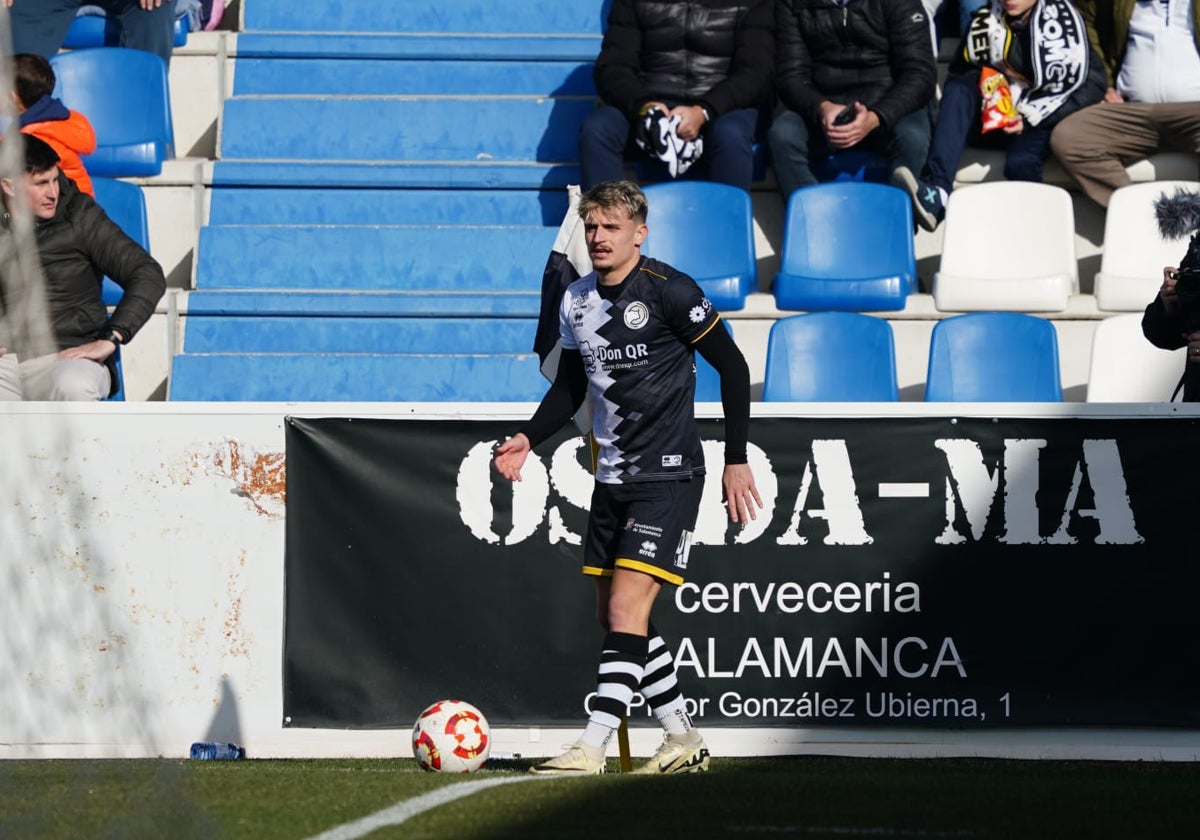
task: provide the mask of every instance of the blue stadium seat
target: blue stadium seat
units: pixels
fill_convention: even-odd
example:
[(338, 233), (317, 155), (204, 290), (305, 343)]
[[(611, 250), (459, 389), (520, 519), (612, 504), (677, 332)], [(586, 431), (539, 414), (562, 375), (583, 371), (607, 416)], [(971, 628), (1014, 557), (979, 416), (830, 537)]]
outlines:
[(744, 309), (746, 295), (757, 290), (757, 267), (754, 245), (753, 222), (750, 195), (743, 190), (727, 185), (702, 181), (677, 181), (650, 185), (644, 189), (649, 206), (647, 223), (649, 232), (641, 252), (667, 263), (693, 277), (717, 309), (727, 311)]
[(535, 402), (541, 399), (548, 386), (536, 354), (438, 355), (281, 353), (211, 354), (185, 353), (174, 356), (168, 398), (174, 401), (290, 401)]
[(890, 163), (886, 157), (872, 153), (852, 149), (845, 151), (832, 153), (825, 158), (814, 162), (813, 172), (820, 181), (865, 181), (882, 183), (887, 182), (890, 176)]
[(884, 319), (858, 313), (838, 312), (816, 312), (780, 318), (772, 325), (768, 339), (763, 401), (858, 402), (865, 401), (897, 401), (899, 397), (896, 372), (894, 338), (890, 324)]
[(125, 395), (123, 381), (123, 369), (120, 351), (120, 347), (117, 347), (114, 354), (117, 380), (117, 389), (113, 394), (106, 398), (107, 401), (125, 401)]
[[(101, 177), (93, 177), (95, 201), (116, 224), (132, 239), (148, 252), (150, 248), (148, 223), (144, 193), (138, 184)], [(123, 294), (121, 288), (106, 275), (103, 279), (102, 299), (107, 306), (115, 306)]]
[(889, 185), (850, 181), (840, 181), (804, 187), (793, 192), (788, 202), (780, 268), (774, 279), (773, 292), (778, 309), (798, 311), (820, 310), (885, 311), (904, 310), (908, 295), (918, 290), (910, 199), (905, 192)]
[(84, 113), (95, 128), (98, 144), (96, 152), (81, 159), (92, 177), (154, 176), (161, 173), (163, 162), (174, 157), (174, 140), (166, 66), (159, 56), (145, 51), (118, 47), (106, 47), (59, 53), (50, 59), (57, 77), (56, 93), (68, 107)]
[[(73, 21), (64, 39), (62, 46), (70, 50), (101, 47), (119, 47), (121, 30), (119, 22), (109, 18), (96, 6), (84, 6)], [(189, 31), (186, 16), (175, 20), (173, 46), (178, 47), (186, 45)]]
[[(721, 398), (720, 393), (720, 378), (715, 369), (697, 351), (695, 355), (696, 379), (695, 402), (719, 402)], [(722, 323), (732, 337), (733, 331), (730, 322), (726, 319), (722, 319)]]
[(1056, 328), (1050, 321), (1024, 313), (1002, 312), (983, 312), (950, 317), (937, 322), (932, 330), (925, 401), (990, 402), (1058, 402), (1062, 400)]

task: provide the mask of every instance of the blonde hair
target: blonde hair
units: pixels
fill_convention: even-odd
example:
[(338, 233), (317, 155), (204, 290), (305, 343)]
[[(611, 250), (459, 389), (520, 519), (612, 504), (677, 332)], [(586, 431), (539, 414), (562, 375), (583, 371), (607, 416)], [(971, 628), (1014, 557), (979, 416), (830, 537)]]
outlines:
[(592, 211), (599, 210), (610, 212), (618, 208), (626, 210), (630, 218), (638, 224), (645, 224), (648, 206), (644, 193), (634, 182), (627, 180), (602, 182), (584, 193), (578, 206), (578, 215), (586, 221)]

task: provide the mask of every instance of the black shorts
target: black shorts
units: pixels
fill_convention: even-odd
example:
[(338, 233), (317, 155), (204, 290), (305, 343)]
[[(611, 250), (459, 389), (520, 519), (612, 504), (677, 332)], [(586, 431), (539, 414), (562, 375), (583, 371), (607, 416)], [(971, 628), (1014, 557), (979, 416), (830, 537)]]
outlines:
[(615, 566), (640, 571), (677, 586), (683, 582), (704, 484), (703, 475), (680, 481), (658, 481), (615, 485), (595, 483), (584, 551), (583, 573), (596, 576), (611, 575)]

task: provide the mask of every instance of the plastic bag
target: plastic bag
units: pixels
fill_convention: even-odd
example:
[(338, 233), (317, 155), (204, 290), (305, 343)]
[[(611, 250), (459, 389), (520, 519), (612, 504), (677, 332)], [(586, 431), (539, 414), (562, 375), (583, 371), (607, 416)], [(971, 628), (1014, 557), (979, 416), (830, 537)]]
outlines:
[(984, 67), (981, 72), (979, 84), (982, 98), (981, 115), (982, 133), (1020, 124), (1022, 118), (1016, 111), (1011, 89), (1007, 79), (1003, 74), (989, 67)]

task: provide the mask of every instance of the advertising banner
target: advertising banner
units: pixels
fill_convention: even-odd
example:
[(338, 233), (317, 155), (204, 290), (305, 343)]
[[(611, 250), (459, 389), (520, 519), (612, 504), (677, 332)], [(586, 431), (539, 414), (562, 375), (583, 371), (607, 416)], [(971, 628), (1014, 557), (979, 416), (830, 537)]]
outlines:
[[(680, 680), (700, 726), (811, 727), (1200, 726), (1196, 552), (1190, 547), (1195, 465), (1200, 464), (1200, 429), (1193, 419), (921, 418), (754, 418), (749, 457), (765, 507), (746, 527), (729, 526), (721, 500), (722, 422), (701, 420), (709, 475), (683, 586), (663, 588), (652, 619), (675, 653)], [(491, 469), (491, 449), (514, 430), (510, 420), (287, 419), (287, 516), (284, 708), (288, 725), (343, 728), (405, 727), (432, 700), (456, 696), (481, 706), (493, 725), (574, 725), (586, 715), (602, 634), (595, 620), (593, 580), (579, 574), (591, 485), (585, 441), (565, 433), (541, 446), (514, 485)], [(637, 707), (631, 724), (655, 725), (647, 709)]]

